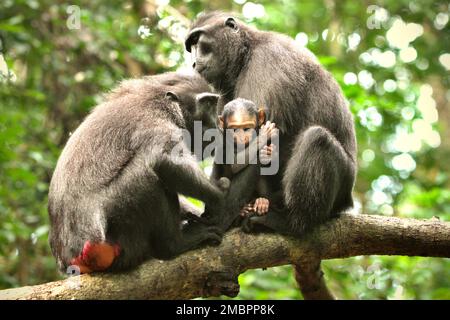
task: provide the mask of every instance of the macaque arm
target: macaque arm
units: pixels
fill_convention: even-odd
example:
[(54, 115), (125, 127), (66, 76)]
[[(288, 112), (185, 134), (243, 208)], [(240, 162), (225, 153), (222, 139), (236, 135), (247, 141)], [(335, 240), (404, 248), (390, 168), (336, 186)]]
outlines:
[(216, 186), (220, 178), (224, 176), (223, 167), (224, 166), (216, 163), (214, 163), (212, 167), (212, 171), (210, 177), (210, 179)]
[(187, 155), (178, 158), (166, 156), (162, 156), (158, 161), (154, 169), (157, 175), (166, 186), (169, 189), (175, 192), (198, 199), (208, 204), (212, 204), (220, 202), (223, 200), (223, 194), (220, 189), (210, 182), (207, 176), (199, 167), (194, 158)]
[(257, 193), (258, 197), (261, 197), (269, 199), (270, 191), (269, 183), (268, 181), (264, 176), (260, 176), (258, 180), (257, 187)]

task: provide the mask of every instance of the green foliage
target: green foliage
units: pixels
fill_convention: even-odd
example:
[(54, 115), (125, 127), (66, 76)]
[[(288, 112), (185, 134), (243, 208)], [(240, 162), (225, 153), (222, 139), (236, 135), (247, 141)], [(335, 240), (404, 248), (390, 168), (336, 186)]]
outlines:
[[(418, 2), (385, 0), (376, 2), (265, 0), (257, 4), (247, 1), (226, 1), (172, 0), (168, 6), (161, 1), (72, 1), (80, 10), (79, 28), (73, 28), (74, 8), (70, 9), (69, 4), (47, 0), (3, 0), (0, 4), (0, 288), (37, 284), (59, 278), (47, 241), (48, 232), (47, 201), (48, 184), (59, 154), (71, 133), (94, 105), (119, 81), (125, 78), (158, 73), (189, 65), (189, 58), (184, 55), (183, 39), (189, 23), (200, 11), (213, 9), (230, 10), (240, 13), (247, 22), (259, 28), (281, 32), (295, 38), (318, 56), (320, 61), (338, 80), (354, 114), (359, 150), (359, 172), (355, 190), (356, 210), (364, 213), (450, 220), (450, 160), (449, 71), (450, 36), (448, 20), (450, 9), (447, 1), (426, 0)], [(329, 261), (323, 262), (326, 278), (333, 292), (340, 298), (383, 299), (450, 299), (450, 260), (444, 259), (372, 256)], [(289, 266), (264, 270), (251, 270), (240, 276), (241, 292), (238, 299), (301, 299)]]

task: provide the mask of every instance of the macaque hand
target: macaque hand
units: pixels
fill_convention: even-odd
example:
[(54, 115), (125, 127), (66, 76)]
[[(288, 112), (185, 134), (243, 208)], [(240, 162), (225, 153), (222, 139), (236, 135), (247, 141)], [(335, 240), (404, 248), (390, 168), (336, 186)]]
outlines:
[(240, 214), (243, 217), (248, 217), (253, 216), (255, 211), (254, 212), (254, 207), (253, 203), (248, 203), (250, 204), (247, 204), (241, 209)]
[(277, 135), (279, 130), (276, 127), (275, 123), (268, 121), (260, 127), (260, 134), (268, 140), (272, 138)]
[(260, 160), (261, 164), (265, 165), (269, 164), (272, 160), (273, 156), (275, 156), (276, 148), (277, 147), (273, 144), (268, 145), (270, 146), (264, 146), (260, 151)]
[(269, 209), (269, 200), (265, 198), (257, 198), (255, 201), (254, 207), (253, 208), (257, 215), (261, 216), (267, 214)]

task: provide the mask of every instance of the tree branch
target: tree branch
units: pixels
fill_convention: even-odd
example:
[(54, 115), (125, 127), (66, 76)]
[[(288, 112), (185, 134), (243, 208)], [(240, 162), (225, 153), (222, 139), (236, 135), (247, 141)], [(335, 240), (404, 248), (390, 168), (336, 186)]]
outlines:
[(317, 260), (310, 261), (300, 262), (294, 265), (295, 274), (295, 278), (297, 282), (305, 300), (334, 300), (335, 298), (326, 285), (321, 268), (321, 261), (316, 259)]
[(0, 291), (0, 299), (187, 299), (225, 294), (235, 296), (238, 292), (237, 276), (249, 269), (264, 268), (289, 264), (296, 264), (296, 277), (305, 298), (313, 298), (328, 299), (333, 297), (326, 287), (320, 269), (320, 260), (325, 259), (343, 258), (361, 255), (397, 255), (439, 257), (450, 257), (450, 223), (437, 220), (419, 220), (367, 215), (354, 215), (344, 214), (339, 218), (327, 223), (302, 239), (296, 239), (273, 234), (262, 234), (250, 235), (236, 229), (226, 234), (221, 245), (217, 247), (208, 247), (189, 252), (169, 261), (150, 260), (135, 270), (121, 274), (100, 274), (84, 275), (45, 284)]

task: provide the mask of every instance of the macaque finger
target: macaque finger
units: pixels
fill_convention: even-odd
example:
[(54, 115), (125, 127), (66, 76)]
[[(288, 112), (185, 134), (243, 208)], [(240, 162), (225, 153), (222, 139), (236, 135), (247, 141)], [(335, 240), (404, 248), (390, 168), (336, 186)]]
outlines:
[(265, 215), (267, 213), (266, 206), (263, 204), (261, 207), (260, 215)]
[(260, 198), (260, 208), (259, 213), (260, 215), (264, 215), (268, 212), (269, 206), (269, 200), (265, 198)]
[(257, 198), (255, 201), (254, 209), (257, 215), (261, 215), (264, 214), (264, 207), (266, 200), (265, 198)]
[(241, 208), (240, 214), (243, 218), (244, 217), (248, 215), (249, 213), (249, 211), (244, 208), (242, 210)]
[(240, 215), (244, 217), (249, 215), (253, 213), (254, 211), (254, 205), (251, 203), (247, 204), (240, 210)]
[(240, 216), (245, 218), (246, 217), (250, 217), (255, 215), (255, 212), (252, 210), (243, 210), (240, 212)]
[(261, 204), (259, 209), (257, 213), (259, 216), (265, 215), (267, 213), (265, 209), (265, 205), (263, 204)]
[(267, 213), (269, 209), (269, 201), (267, 201), (267, 203), (265, 205), (264, 209), (264, 213)]
[(273, 124), (269, 127), (268, 131), (269, 132), (268, 135), (270, 138), (276, 137), (274, 136), (278, 135), (278, 130), (279, 129), (275, 128), (275, 124)]
[(255, 201), (254, 207), (253, 205), (253, 209), (257, 214), (258, 212), (259, 203), (258, 199)]
[(271, 159), (269, 157), (265, 156), (260, 156), (260, 162), (262, 165), (266, 165), (270, 163)]

